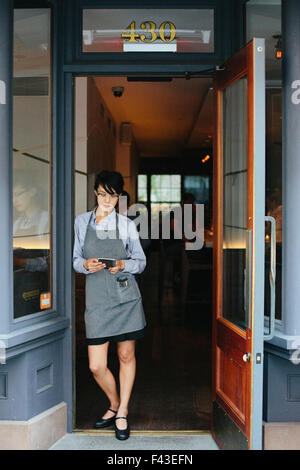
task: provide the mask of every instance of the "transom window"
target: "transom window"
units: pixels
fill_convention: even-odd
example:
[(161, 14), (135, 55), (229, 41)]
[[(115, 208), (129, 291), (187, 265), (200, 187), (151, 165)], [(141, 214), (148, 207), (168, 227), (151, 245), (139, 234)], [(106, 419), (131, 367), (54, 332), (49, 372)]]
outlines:
[(214, 9), (101, 9), (83, 9), (82, 20), (82, 52), (161, 52), (214, 53)]

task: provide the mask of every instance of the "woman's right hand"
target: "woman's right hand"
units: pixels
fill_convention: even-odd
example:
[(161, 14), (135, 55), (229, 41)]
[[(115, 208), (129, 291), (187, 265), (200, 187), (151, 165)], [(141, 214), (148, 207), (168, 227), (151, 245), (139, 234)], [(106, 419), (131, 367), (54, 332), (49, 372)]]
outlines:
[(91, 273), (93, 273), (101, 270), (105, 268), (106, 267), (105, 263), (100, 262), (99, 263), (97, 258), (90, 258), (86, 260), (83, 263), (84, 268), (88, 270)]

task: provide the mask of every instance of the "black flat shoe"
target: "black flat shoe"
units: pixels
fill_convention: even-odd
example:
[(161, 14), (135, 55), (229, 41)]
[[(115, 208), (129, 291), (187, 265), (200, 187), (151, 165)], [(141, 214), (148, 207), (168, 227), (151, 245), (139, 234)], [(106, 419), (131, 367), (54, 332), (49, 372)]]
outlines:
[[(95, 428), (98, 429), (104, 428), (109, 426), (114, 423), (115, 417), (116, 416), (114, 416), (109, 418), (103, 419), (105, 418), (100, 418), (95, 424)], [(110, 409), (108, 409), (116, 414), (117, 414), (117, 411)]]
[[(130, 434), (130, 429), (127, 417), (119, 417), (115, 418), (115, 424), (114, 422), (115, 432), (116, 438), (120, 440), (125, 440), (129, 438)], [(125, 429), (121, 429), (117, 428), (116, 424), (116, 420), (118, 420), (119, 419), (126, 419), (127, 421), (127, 428)]]

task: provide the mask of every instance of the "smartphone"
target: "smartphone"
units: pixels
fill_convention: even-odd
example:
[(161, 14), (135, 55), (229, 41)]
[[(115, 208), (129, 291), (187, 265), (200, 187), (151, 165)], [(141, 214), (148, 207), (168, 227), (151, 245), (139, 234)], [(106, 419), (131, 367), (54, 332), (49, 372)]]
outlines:
[(98, 262), (101, 262), (106, 264), (106, 269), (110, 268), (111, 267), (115, 267), (116, 265), (116, 259), (104, 258), (98, 258)]

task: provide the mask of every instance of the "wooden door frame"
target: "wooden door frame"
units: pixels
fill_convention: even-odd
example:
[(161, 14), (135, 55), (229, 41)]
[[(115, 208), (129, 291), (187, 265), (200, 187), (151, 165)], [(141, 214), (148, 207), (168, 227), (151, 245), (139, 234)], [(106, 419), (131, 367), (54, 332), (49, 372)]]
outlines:
[[(257, 223), (263, 224), (264, 210), (256, 204), (259, 196), (263, 193), (263, 201), (265, 180), (264, 157), (265, 147), (259, 148), (260, 141), (256, 142), (255, 138), (260, 124), (256, 118), (257, 106), (260, 105), (264, 120), (264, 97), (261, 89), (257, 90), (257, 78), (261, 77), (264, 70), (264, 54), (261, 61), (257, 54), (264, 51), (264, 40), (255, 39), (226, 62), (222, 75), (215, 73), (214, 82), (215, 124), (216, 134), (214, 139), (213, 186), (213, 214), (214, 236), (213, 259), (213, 303), (212, 336), (212, 402), (218, 402), (227, 413), (231, 409), (217, 393), (217, 338), (223, 326), (230, 324), (227, 320), (222, 318), (223, 270), (222, 242), (223, 236), (223, 209), (223, 182), (223, 137), (222, 98), (223, 90), (228, 86), (244, 76), (247, 76), (248, 90), (248, 98), (247, 149), (248, 153), (247, 158), (248, 171), (247, 182), (247, 229), (252, 231), (252, 257), (255, 261), (255, 254), (262, 253), (263, 247), (261, 241), (262, 227), (257, 228)], [(246, 369), (246, 379), (248, 383), (246, 399), (245, 427), (241, 426), (238, 419), (233, 419), (249, 438), (249, 448), (261, 448), (261, 430), (256, 422), (253, 429), (253, 418), (259, 419), (262, 427), (262, 374), (263, 324), (259, 316), (261, 309), (257, 308), (256, 288), (251, 283), (251, 329), (244, 332), (230, 323), (231, 329), (245, 339), (246, 349), (250, 352), (251, 361)], [(263, 283), (263, 279), (259, 271), (260, 267), (253, 262), (251, 268), (251, 280), (259, 279)], [(254, 186), (254, 181), (258, 180), (259, 172), (261, 173), (259, 180), (263, 182), (263, 191)], [(261, 360), (257, 364), (261, 368), (257, 370), (254, 359), (258, 349)], [(254, 377), (254, 367), (259, 390), (253, 394)], [(220, 447), (224, 447), (215, 434), (212, 414), (212, 428), (213, 434)], [(254, 61), (254, 54), (256, 54), (255, 59), (258, 63), (258, 69), (256, 72), (252, 65)], [(258, 150), (260, 150), (262, 164), (257, 161)], [(261, 315), (263, 321), (263, 311)]]

